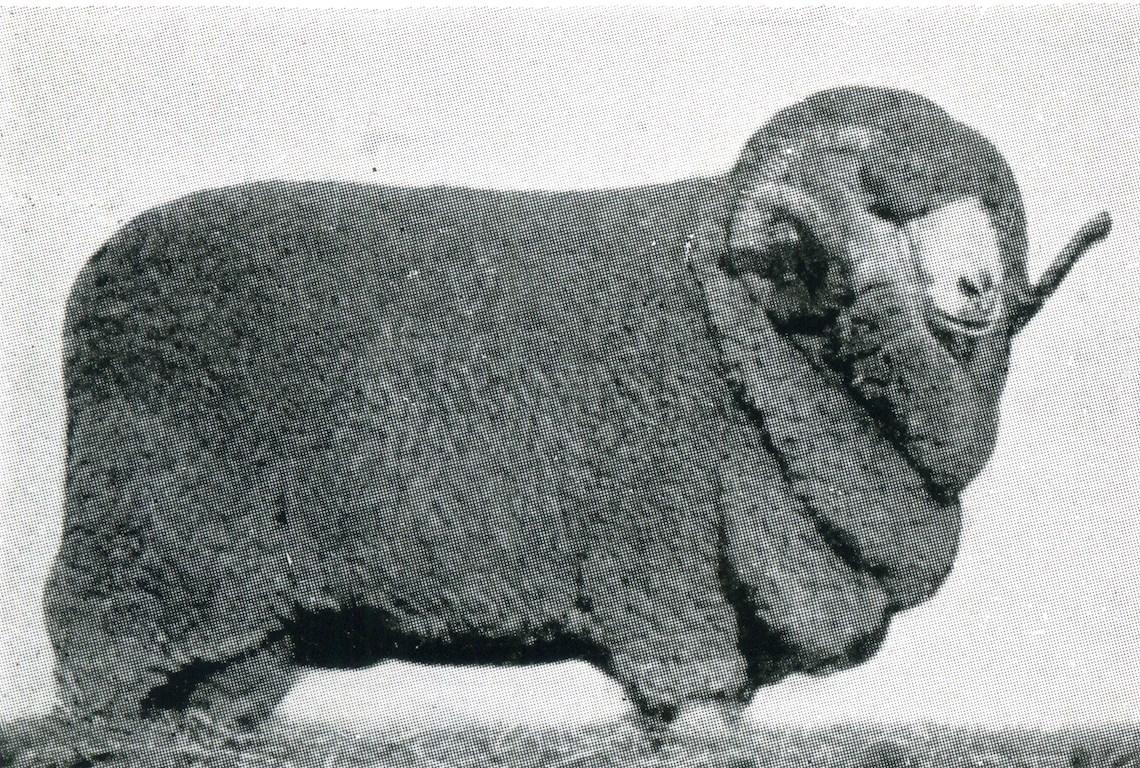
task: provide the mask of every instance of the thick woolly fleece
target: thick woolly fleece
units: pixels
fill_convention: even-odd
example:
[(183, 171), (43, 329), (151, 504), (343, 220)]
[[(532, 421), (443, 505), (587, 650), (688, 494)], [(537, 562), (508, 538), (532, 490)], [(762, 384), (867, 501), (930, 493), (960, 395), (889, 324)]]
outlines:
[[(872, 393), (851, 382), (867, 351), (846, 356), (842, 331), (816, 347), (778, 331), (748, 289), (748, 275), (724, 268), (725, 235), (736, 195), (797, 124), (830, 120), (881, 128), (910, 153), (910, 183), (890, 177), (870, 189), (904, 218), (937, 194), (987, 196), (992, 178), (1012, 185), (1000, 157), (957, 187), (939, 186), (935, 131), (960, 144), (979, 140), (922, 99), (844, 88), (785, 111), (750, 143), (737, 170), (728, 177), (633, 189), (551, 194), (377, 187), (334, 183), (256, 184), (192, 195), (134, 219), (91, 259), (72, 292), (67, 321), (68, 469), (65, 531), (45, 600), (63, 699), (78, 713), (136, 716), (156, 707), (204, 706), (233, 719), (262, 717), (286, 693), (298, 663), (357, 664), (393, 657), (439, 661), (583, 657), (613, 673), (644, 712), (668, 717), (684, 701), (738, 700), (790, 671), (835, 669), (864, 659), (878, 647), (892, 612), (928, 598), (950, 569), (959, 531), (956, 492), (989, 455), (1008, 338), (955, 374), (937, 339), (881, 324), (872, 342), (898, 363)], [(996, 198), (1012, 264), (1023, 257), (1025, 235), (1015, 188), (1008, 186)], [(940, 450), (922, 452), (898, 416), (923, 411)]]

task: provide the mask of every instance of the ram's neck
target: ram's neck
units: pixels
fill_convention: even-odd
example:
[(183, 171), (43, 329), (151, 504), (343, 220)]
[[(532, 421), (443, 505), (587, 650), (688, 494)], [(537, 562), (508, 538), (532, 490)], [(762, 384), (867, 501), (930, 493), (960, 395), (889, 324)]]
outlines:
[(725, 273), (717, 264), (719, 248), (715, 226), (703, 231), (690, 249), (690, 264), (704, 293), (710, 330), (716, 337), (725, 371), (754, 420), (803, 516), (856, 572), (873, 575), (888, 594), (892, 609), (911, 607), (932, 595), (949, 571), (957, 548), (960, 519), (957, 499), (935, 498), (925, 481), (839, 380), (813, 364), (771, 325), (763, 309), (754, 302), (743, 282)]

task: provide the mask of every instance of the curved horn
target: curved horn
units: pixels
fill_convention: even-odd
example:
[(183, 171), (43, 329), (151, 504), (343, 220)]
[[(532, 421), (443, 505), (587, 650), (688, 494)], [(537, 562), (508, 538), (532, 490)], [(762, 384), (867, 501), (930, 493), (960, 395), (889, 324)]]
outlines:
[(746, 278), (753, 296), (781, 328), (794, 326), (799, 330), (817, 329), (837, 311), (843, 291), (843, 281), (838, 256), (842, 251), (842, 223), (826, 204), (809, 191), (789, 183), (767, 181), (741, 191), (730, 221), (728, 241), (721, 263), (731, 272)]
[[(767, 182), (743, 191), (732, 220), (729, 247), (732, 251), (750, 249), (761, 250), (780, 241), (795, 241), (797, 231), (806, 231), (826, 248), (835, 247), (835, 237), (827, 213), (815, 198), (807, 191), (787, 183)], [(795, 230), (772, 230), (781, 223), (782, 216), (791, 219), (788, 223)]]
[(1046, 301), (1055, 291), (1079, 258), (1091, 247), (1108, 236), (1112, 227), (1112, 220), (1109, 212), (1101, 212), (1080, 228), (1034, 286), (1030, 289), (1029, 296), (1018, 310), (1013, 320), (1012, 333), (1018, 333), (1040, 310)]

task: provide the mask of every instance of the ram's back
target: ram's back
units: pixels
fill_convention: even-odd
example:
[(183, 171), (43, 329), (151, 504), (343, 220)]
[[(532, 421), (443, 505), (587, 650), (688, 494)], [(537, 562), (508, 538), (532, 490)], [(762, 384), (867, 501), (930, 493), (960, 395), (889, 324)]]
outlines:
[(710, 537), (726, 397), (698, 290), (684, 264), (684, 238), (723, 194), (717, 181), (694, 181), (665, 186), (591, 193), (504, 193), (457, 189), (399, 189), (328, 183), (250, 185), (194, 195), (142, 215), (119, 232), (86, 266), (68, 304), (66, 376), (69, 405), (69, 523), (137, 528), (158, 562), (187, 562), (172, 550), (193, 545), (206, 554), (189, 590), (216, 594), (219, 579), (246, 575), (257, 590), (289, 595), (274, 610), (287, 613), (291, 599), (310, 611), (368, 602), (416, 637), (533, 632), (573, 616), (580, 601), (584, 564), (639, 556), (649, 572), (662, 544), (685, 534)]

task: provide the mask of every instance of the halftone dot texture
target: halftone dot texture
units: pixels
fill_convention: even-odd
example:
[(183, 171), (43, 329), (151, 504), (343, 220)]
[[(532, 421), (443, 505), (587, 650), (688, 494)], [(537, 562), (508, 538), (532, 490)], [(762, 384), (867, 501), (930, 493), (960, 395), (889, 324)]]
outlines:
[[(990, 211), (1005, 254), (1011, 308), (1024, 287), (1024, 218), (1009, 170), (989, 144), (921, 97), (893, 90), (850, 88), (824, 92), (782, 112), (750, 141), (735, 171), (724, 177), (601, 192), (533, 193), (326, 183), (258, 183), (194, 194), (138, 216), (98, 251), (79, 276), (67, 305), (65, 378), (68, 406), (67, 521), (45, 598), (62, 696), (78, 712), (138, 716), (192, 707), (240, 725), (258, 722), (286, 695), (300, 666), (355, 667), (388, 658), (449, 662), (587, 659), (614, 675), (643, 714), (668, 719), (688, 702), (738, 702), (791, 672), (843, 669), (875, 653), (893, 613), (928, 599), (950, 570), (960, 533), (957, 495), (990, 455), (1007, 361), (1009, 316), (965, 346), (933, 334), (915, 301), (917, 276), (895, 264), (894, 227), (960, 197), (976, 197)], [(838, 223), (820, 287), (800, 267), (818, 254), (802, 221), (800, 242), (753, 259), (757, 273), (735, 261), (727, 238), (752, 187), (787, 184), (823, 202)], [(789, 294), (820, 298), (829, 309), (811, 326), (772, 320), (769, 309)], [(856, 277), (879, 258), (889, 264), (866, 291)], [(837, 137), (863, 130), (855, 146)], [(787, 212), (770, 223), (787, 231)]]
[(1134, 768), (1140, 761), (1140, 734), (1125, 726), (1076, 727), (1053, 733), (1023, 728), (992, 730), (925, 725), (895, 726), (852, 724), (823, 727), (745, 728), (732, 732), (696, 729), (676, 730), (655, 741), (631, 723), (610, 723), (578, 728), (444, 727), (433, 725), (389, 731), (353, 732), (300, 723), (274, 721), (256, 733), (236, 735), (213, 731), (202, 720), (178, 724), (160, 720), (132, 724), (125, 729), (71, 725), (63, 739), (54, 724), (36, 720), (20, 724), (7, 741), (0, 737), (0, 755), (23, 753), (14, 765), (25, 768), (74, 763), (77, 755), (95, 755), (107, 768), (131, 768), (191, 764), (208, 768), (327, 766), (338, 768), (434, 768), (458, 766), (508, 766), (512, 768), (565, 768), (573, 765), (594, 768), (655, 768), (703, 765), (728, 768), (803, 768), (808, 765), (842, 768), (942, 768), (1040, 766), (1063, 768)]

